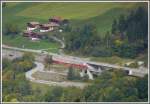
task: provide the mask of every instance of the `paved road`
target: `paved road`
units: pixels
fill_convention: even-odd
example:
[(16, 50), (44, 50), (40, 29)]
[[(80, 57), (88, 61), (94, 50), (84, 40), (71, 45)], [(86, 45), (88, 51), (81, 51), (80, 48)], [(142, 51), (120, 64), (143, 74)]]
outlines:
[(2, 52), (2, 56), (3, 58), (7, 58), (11, 60), (15, 59), (16, 58), (20, 57), (24, 54), (22, 52), (18, 51), (11, 50), (3, 49)]
[(60, 43), (61, 45), (60, 49), (61, 48), (65, 48), (65, 43), (61, 40), (54, 36), (51, 36), (52, 39)]
[(63, 50), (65, 47), (65, 43), (61, 40), (54, 36), (51, 36), (52, 39), (61, 44), (61, 46), (59, 50), (59, 54), (64, 55)]
[(36, 67), (25, 73), (26, 78), (31, 81), (33, 82), (47, 84), (53, 86), (59, 86), (66, 87), (73, 86), (81, 88), (84, 88), (87, 84), (88, 83), (74, 82), (66, 81), (60, 82), (48, 81), (36, 79), (32, 76), (34, 73), (38, 71), (43, 72), (51, 73), (56, 74), (63, 74), (61, 73), (54, 72), (48, 71), (44, 71), (44, 65), (42, 63), (36, 62), (35, 61)]
[[(120, 66), (106, 63), (99, 62), (89, 61), (85, 59), (77, 57), (75, 57), (62, 54), (64, 55), (61, 55), (57, 54), (48, 52), (44, 52), (44, 53), (40, 50), (25, 49), (13, 47), (8, 46), (4, 45), (1, 46), (4, 48), (5, 48), (18, 51), (23, 51), (32, 52), (45, 55), (47, 54), (52, 55), (54, 60), (59, 60), (63, 61), (67, 63), (76, 64), (90, 64), (94, 65), (107, 67), (111, 68), (120, 69), (131, 71), (133, 72), (131, 73), (139, 73), (134, 75), (137, 76), (141, 76), (141, 77), (148, 73), (148, 69), (145, 68), (141, 69), (137, 69), (133, 68), (125, 67)], [(93, 71), (97, 72), (97, 70), (91, 69), (91, 71)]]

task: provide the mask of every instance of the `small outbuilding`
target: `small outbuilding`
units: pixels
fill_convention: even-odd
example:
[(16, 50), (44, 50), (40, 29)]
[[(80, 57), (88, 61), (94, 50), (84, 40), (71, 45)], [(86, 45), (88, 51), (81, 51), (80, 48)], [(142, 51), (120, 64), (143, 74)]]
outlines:
[(29, 38), (33, 41), (38, 41), (40, 39), (37, 37), (31, 37)]
[(53, 23), (60, 24), (62, 22), (62, 18), (59, 16), (55, 16), (49, 19), (50, 24), (51, 23)]
[(140, 66), (144, 65), (144, 61), (139, 61), (136, 63)]

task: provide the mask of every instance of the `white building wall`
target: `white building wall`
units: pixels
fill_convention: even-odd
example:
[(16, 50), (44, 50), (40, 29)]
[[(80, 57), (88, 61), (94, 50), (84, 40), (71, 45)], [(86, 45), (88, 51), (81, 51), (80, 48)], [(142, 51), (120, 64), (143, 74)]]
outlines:
[(53, 27), (51, 27), (47, 30), (44, 30), (40, 29), (40, 32), (46, 32), (54, 30), (53, 29)]
[(33, 28), (27, 27), (27, 30), (30, 31), (35, 30), (37, 28)]
[(42, 30), (41, 28), (40, 32), (48, 32), (50, 30)]
[(55, 28), (51, 27), (50, 26), (49, 31), (51, 31)]

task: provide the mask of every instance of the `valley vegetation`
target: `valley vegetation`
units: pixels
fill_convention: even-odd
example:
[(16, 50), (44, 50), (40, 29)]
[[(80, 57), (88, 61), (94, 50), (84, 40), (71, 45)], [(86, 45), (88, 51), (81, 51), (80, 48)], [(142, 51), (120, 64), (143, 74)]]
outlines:
[[(7, 59), (3, 59), (3, 85), (2, 83), (3, 91), (3, 101), (6, 102), (18, 102), (22, 101), (29, 102), (41, 101), (46, 102), (57, 102), (61, 101), (66, 102), (98, 102), (96, 101), (102, 102), (106, 102), (116, 101), (116, 102), (120, 101), (127, 102), (131, 101), (135, 102), (136, 101), (140, 102), (147, 101), (148, 99), (148, 81), (147, 74), (144, 78), (140, 78), (129, 76), (124, 72), (120, 70), (115, 70), (105, 71), (98, 77), (95, 80), (91, 81), (91, 85), (88, 86), (82, 89), (81, 89), (74, 87), (70, 87), (64, 88), (57, 86), (49, 87), (51, 86), (41, 85), (36, 85), (36, 89), (35, 86), (25, 78), (25, 72), (36, 66), (33, 64), (34, 56), (32, 57), (30, 56), (32, 55), (27, 53), (23, 55), (23, 57), (12, 60)], [(72, 76), (71, 79), (72, 81)]]
[[(11, 60), (7, 59), (3, 59), (2, 68), (2, 75), (3, 101), (8, 102), (13, 102), (24, 101), (28, 102), (43, 101), (48, 102), (54, 101), (75, 102), (107, 102), (131, 102), (141, 102), (148, 101), (148, 74), (143, 78), (139, 78), (128, 75), (120, 70), (113, 70), (105, 71), (99, 76), (95, 78), (95, 80), (91, 81), (91, 85), (88, 86), (83, 89), (72, 87), (63, 88), (56, 86), (36, 85), (36, 89), (34, 89), (34, 83), (28, 81), (25, 77), (25, 73), (34, 67), (35, 67), (34, 60), (34, 56), (28, 53), (24, 53), (23, 57)], [(117, 9), (112, 6), (113, 10), (108, 11), (108, 14), (103, 12), (98, 15), (96, 13), (90, 12), (93, 17), (86, 18), (88, 14), (86, 10), (87, 15), (83, 16), (81, 11), (79, 15), (73, 15), (72, 13), (71, 19), (72, 19), (70, 24), (66, 26), (60, 27), (65, 31), (60, 35), (64, 36), (66, 46), (64, 50), (67, 53), (72, 53), (76, 55), (87, 56), (101, 57), (105, 57), (118, 56), (124, 58), (137, 58), (141, 54), (145, 56), (148, 54), (148, 16), (147, 9), (143, 6), (137, 8), (133, 10), (128, 14), (121, 14), (120, 12), (113, 12)], [(21, 47), (22, 43), (26, 43), (27, 46), (34, 49), (38, 49), (42, 48), (53, 47), (59, 47), (55, 44), (50, 44), (49, 40), (42, 40), (38, 43), (34, 43), (24, 38), (19, 34), (22, 29), (25, 29), (25, 23), (32, 20), (33, 18), (43, 22), (48, 18), (46, 14), (53, 14), (48, 12), (41, 12), (43, 17), (39, 18), (36, 13), (37, 7), (42, 8), (43, 5), (48, 8), (53, 7), (43, 4), (36, 4), (33, 8), (33, 4), (22, 4), (24, 3), (8, 5), (6, 2), (3, 8), (4, 23), (3, 36), (3, 43), (7, 45), (12, 45)], [(78, 80), (74, 74), (72, 68), (70, 68), (68, 74), (68, 80)], [(48, 57), (45, 60), (47, 67), (51, 67), (50, 66), (51, 61), (49, 61), (50, 57)], [(85, 20), (89, 20), (90, 23), (81, 19), (77, 19), (72, 22), (75, 17), (80, 17), (82, 15)], [(98, 29), (96, 24), (91, 21), (99, 21)], [(114, 13), (118, 14), (114, 18), (110, 18)], [(90, 10), (92, 11), (97, 10), (99, 5), (95, 6), (94, 10)], [(72, 6), (63, 6), (69, 10), (71, 10), (67, 8), (72, 8)], [(64, 12), (62, 15), (67, 17), (68, 12), (66, 12), (66, 16)], [(62, 6), (60, 3), (56, 6)], [(57, 10), (53, 12), (59, 11), (59, 15), (61, 11)], [(103, 31), (102, 33), (98, 32), (101, 30)], [(7, 24), (7, 19), (10, 24)], [(85, 77), (84, 81), (88, 80)], [(109, 10), (107, 7), (105, 11)], [(116, 11), (123, 11), (119, 9)], [(58, 34), (54, 32), (55, 35), (59, 35)], [(17, 26), (14, 22), (18, 23)], [(106, 25), (100, 25), (106, 23)], [(32, 10), (35, 11), (33, 14)], [(97, 16), (94, 18), (95, 14)], [(75, 26), (78, 22), (79, 24)], [(147, 63), (147, 56), (146, 61)], [(109, 21), (109, 23), (106, 22)]]
[(130, 58), (134, 58), (138, 56), (140, 54), (147, 53), (148, 43), (148, 13), (146, 9), (142, 7), (139, 7), (139, 8), (135, 10), (130, 12), (130, 14), (126, 16), (124, 15), (120, 15), (120, 17), (115, 19), (113, 23), (112, 22), (112, 27), (111, 31), (106, 32), (106, 33), (103, 37), (97, 33), (96, 27), (92, 24), (86, 24), (83, 26), (75, 28), (67, 27), (66, 30), (68, 33), (65, 37), (66, 46), (66, 50), (70, 52), (70, 51), (75, 53), (78, 54), (91, 56), (98, 57), (103, 57), (116, 55), (121, 57)]

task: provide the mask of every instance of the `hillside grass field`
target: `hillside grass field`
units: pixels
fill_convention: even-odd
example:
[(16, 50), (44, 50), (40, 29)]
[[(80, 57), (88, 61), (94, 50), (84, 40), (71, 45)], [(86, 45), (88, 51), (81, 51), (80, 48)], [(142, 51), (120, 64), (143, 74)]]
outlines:
[[(10, 23), (18, 25), (20, 30), (22, 31), (26, 29), (26, 23), (32, 21), (37, 21), (41, 23), (47, 23), (49, 18), (55, 16), (59, 16), (70, 20), (71, 26), (76, 27), (76, 26), (80, 26), (87, 23), (91, 23), (95, 25), (100, 36), (104, 36), (106, 32), (110, 30), (111, 29), (112, 21), (116, 18), (122, 14), (128, 14), (130, 10), (139, 6), (144, 4), (140, 3), (6, 3), (6, 7), (3, 8), (3, 14), (2, 12), (3, 22), (3, 29), (5, 26), (5, 24)], [(17, 46), (21, 46), (19, 45), (23, 44), (29, 48), (37, 49), (42, 48), (49, 48), (54, 47), (58, 48), (59, 46), (53, 43), (48, 42), (43, 40), (38, 43), (32, 42), (22, 37), (18, 36), (15, 38), (11, 38), (3, 34), (3, 43), (10, 45)], [(55, 51), (57, 50), (53, 50), (51, 51)]]
[(49, 40), (42, 40), (34, 42), (30, 40), (27, 38), (25, 38), (20, 35), (19, 36), (13, 37), (13, 38), (9, 36), (3, 36), (3, 44), (6, 44), (10, 46), (15, 46), (21, 48), (25, 47), (23, 48), (36, 49), (44, 49), (51, 48), (49, 49), (48, 49), (50, 53), (51, 52), (55, 52), (53, 53), (58, 52), (59, 44), (57, 43), (51, 43), (47, 41)]
[(6, 22), (10, 22), (14, 23), (19, 24), (20, 28), (23, 29), (25, 28), (27, 22), (32, 21), (38, 21), (43, 23), (48, 21), (49, 18), (55, 16), (59, 16), (63, 18), (69, 19), (72, 23), (74, 25), (80, 25), (87, 22), (91, 22), (95, 24), (97, 26), (98, 30), (100, 33), (104, 33), (110, 29), (111, 27), (112, 21), (120, 15), (123, 14), (127, 14), (130, 10), (139, 6), (140, 5), (142, 5), (142, 3), (7, 3), (5, 8), (3, 8), (3, 26)]
[(85, 19), (97, 16), (98, 15), (100, 15), (110, 10), (110, 9), (117, 8), (121, 8), (119, 7), (126, 9), (130, 8), (135, 4), (120, 4), (119, 2), (119, 5), (115, 3), (41, 3), (39, 4), (35, 4), (29, 8), (26, 9), (16, 14), (18, 16), (30, 17), (35, 18), (46, 19), (52, 16), (60, 16), (64, 18), (73, 19)]

